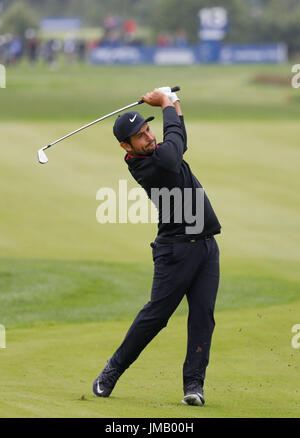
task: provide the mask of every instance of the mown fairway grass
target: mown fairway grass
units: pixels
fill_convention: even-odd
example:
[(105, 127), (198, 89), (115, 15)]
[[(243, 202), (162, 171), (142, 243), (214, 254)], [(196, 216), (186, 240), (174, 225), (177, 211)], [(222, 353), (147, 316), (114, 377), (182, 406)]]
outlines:
[(218, 312), (216, 318), (217, 328), (215, 333), (205, 391), (208, 404), (202, 409), (182, 405), (181, 368), (185, 353), (185, 338), (186, 318), (178, 316), (171, 319), (167, 328), (155, 339), (121, 378), (110, 399), (98, 399), (93, 396), (91, 390), (92, 381), (104, 364), (112, 349), (117, 347), (129, 325), (129, 320), (79, 324), (59, 324), (21, 329), (13, 329), (8, 332), (8, 348), (1, 352), (1, 389), (0, 411), (2, 417), (57, 417), (152, 418), (259, 417), (299, 417), (299, 388), (298, 384), (299, 368), (298, 351), (290, 349), (290, 321), (298, 319), (300, 307), (298, 302), (291, 305)]
[[(72, 70), (60, 65), (56, 72), (39, 65), (36, 70), (24, 65), (7, 71), (7, 89), (1, 90), (0, 123), (1, 227), (0, 240), (0, 323), (6, 326), (7, 349), (0, 349), (1, 375), (0, 417), (299, 417), (298, 383), (300, 351), (291, 347), (292, 325), (300, 323), (299, 278), (299, 97), (291, 87), (258, 86), (253, 84), (253, 77), (262, 71), (289, 76), (290, 66), (273, 66), (169, 68), (95, 68), (75, 65)], [(182, 303), (168, 325), (120, 380), (110, 400), (95, 399), (91, 392), (92, 381), (120, 342), (137, 312), (149, 298), (152, 276), (151, 243), (156, 233), (156, 224), (100, 224), (96, 221), (97, 191), (102, 187), (118, 188), (119, 179), (128, 179), (128, 190), (136, 185), (129, 174), (121, 151), (111, 134), (112, 120), (95, 126), (59, 144), (49, 151), (49, 163), (45, 166), (37, 165), (36, 152), (40, 147), (91, 120), (136, 100), (143, 92), (157, 85), (168, 84), (182, 86), (181, 95), (190, 144), (185, 158), (204, 186), (222, 224), (223, 232), (217, 239), (220, 247), (222, 272), (216, 314), (216, 326), (206, 384), (207, 405), (203, 409), (189, 408), (180, 404), (182, 394), (181, 369), (185, 354), (186, 330), (186, 302)], [(160, 142), (162, 118), (158, 109), (140, 106), (141, 114), (157, 116), (152, 126)]]
[[(282, 65), (214, 66), (206, 65), (185, 67), (115, 66), (94, 67), (87, 64), (67, 66), (61, 60), (53, 70), (41, 65), (34, 67), (24, 64), (16, 68), (7, 68), (7, 88), (1, 92), (0, 118), (8, 120), (31, 120), (36, 121), (61, 120), (91, 121), (101, 116), (138, 100), (141, 95), (154, 88), (168, 84), (181, 86), (185, 115), (190, 119), (226, 120), (230, 119), (281, 120), (299, 119), (300, 99), (296, 90), (291, 87), (290, 82), (292, 77), (291, 64)], [(256, 78), (266, 75), (284, 80), (284, 85), (275, 86), (256, 82)]]

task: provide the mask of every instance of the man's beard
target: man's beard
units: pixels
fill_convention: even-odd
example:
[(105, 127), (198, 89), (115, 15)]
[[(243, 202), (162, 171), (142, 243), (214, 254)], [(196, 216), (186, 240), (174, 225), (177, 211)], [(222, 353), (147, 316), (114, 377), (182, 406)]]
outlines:
[[(146, 146), (143, 151), (135, 151), (133, 152), (137, 155), (144, 156), (148, 156), (152, 155), (155, 149), (156, 143), (156, 138), (154, 138), (154, 140), (147, 145)], [(148, 149), (149, 146), (152, 145), (153, 143), (154, 145), (153, 149)]]

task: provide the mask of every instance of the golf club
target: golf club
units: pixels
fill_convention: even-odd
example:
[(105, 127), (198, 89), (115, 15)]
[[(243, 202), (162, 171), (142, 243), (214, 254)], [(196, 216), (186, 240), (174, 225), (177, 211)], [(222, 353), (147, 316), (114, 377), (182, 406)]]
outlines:
[[(113, 115), (123, 111), (137, 105), (144, 103), (143, 99), (139, 100), (141, 101), (137, 101), (131, 104), (117, 110), (99, 118), (87, 124), (68, 134), (60, 138), (49, 144), (38, 150), (38, 161), (42, 164), (48, 163), (48, 159), (44, 151), (49, 148), (61, 141), (92, 125), (101, 121)], [(176, 86), (172, 88), (171, 89), (172, 93), (180, 90), (180, 86)]]

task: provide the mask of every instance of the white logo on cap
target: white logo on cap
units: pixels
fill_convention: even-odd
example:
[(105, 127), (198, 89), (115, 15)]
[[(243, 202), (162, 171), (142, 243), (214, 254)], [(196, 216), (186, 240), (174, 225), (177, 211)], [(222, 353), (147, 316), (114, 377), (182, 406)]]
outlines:
[(132, 121), (132, 124), (137, 116), (137, 113), (132, 119), (129, 119), (131, 123)]

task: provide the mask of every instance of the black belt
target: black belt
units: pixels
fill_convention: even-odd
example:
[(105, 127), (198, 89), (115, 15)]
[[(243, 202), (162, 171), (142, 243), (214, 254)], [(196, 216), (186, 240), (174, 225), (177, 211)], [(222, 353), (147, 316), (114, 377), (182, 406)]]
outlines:
[(182, 242), (194, 242), (198, 240), (206, 240), (210, 239), (214, 237), (214, 234), (200, 235), (192, 235), (180, 234), (178, 235), (170, 236), (166, 237), (162, 237), (160, 236), (156, 237), (155, 242), (162, 243)]

